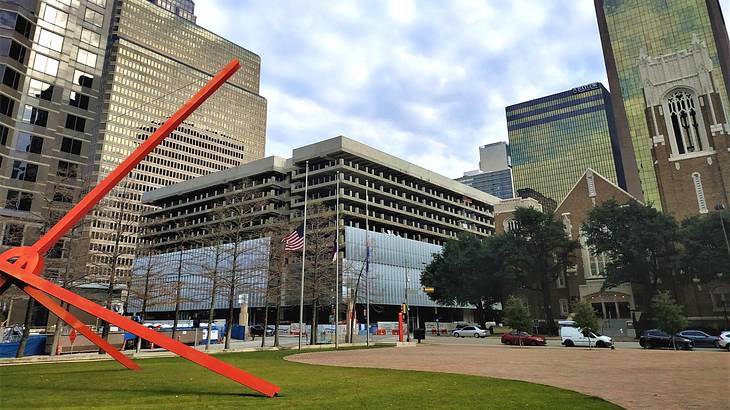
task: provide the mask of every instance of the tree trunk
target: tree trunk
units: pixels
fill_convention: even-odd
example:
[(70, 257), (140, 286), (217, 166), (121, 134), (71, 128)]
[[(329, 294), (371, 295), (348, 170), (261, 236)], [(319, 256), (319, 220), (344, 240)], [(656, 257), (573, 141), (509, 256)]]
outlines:
[[(62, 330), (64, 322), (60, 318), (56, 317), (56, 322), (54, 331), (53, 336), (53, 340), (50, 352), (50, 356), (56, 356), (57, 354), (58, 347), (60, 340), (61, 335), (62, 337)], [(65, 301), (60, 303), (61, 308), (66, 309), (66, 305)]]
[(18, 350), (16, 354), (16, 358), (20, 358), (24, 357), (24, 352), (27, 342), (29, 338), (30, 328), (32, 322), (32, 318), (34, 303), (34, 298), (29, 298), (27, 304), (23, 330), (21, 338), (19, 342)]
[(318, 301), (317, 299), (313, 299), (312, 306), (312, 323), (310, 339), (310, 344), (312, 345), (316, 345), (317, 343), (317, 317)]
[(180, 249), (180, 253), (178, 266), (177, 271), (176, 287), (175, 306), (172, 333), (172, 339), (176, 341), (178, 323), (179, 319), (180, 310), (181, 290), (182, 285), (181, 282), (183, 251), (184, 250)]
[(264, 326), (264, 327), (261, 340), (261, 348), (265, 347), (266, 334), (268, 323), (268, 312), (269, 308), (268, 301), (268, 297), (265, 303)]
[(230, 340), (232, 333), (233, 318), (234, 310), (233, 306), (234, 302), (235, 284), (232, 280), (229, 290), (228, 311), (226, 319), (226, 331), (224, 349), (230, 349)]
[(551, 294), (550, 283), (547, 281), (543, 281), (542, 285), (543, 301), (543, 305), (545, 313), (546, 325), (546, 332), (551, 335), (556, 334), (555, 327), (553, 312), (552, 313)]

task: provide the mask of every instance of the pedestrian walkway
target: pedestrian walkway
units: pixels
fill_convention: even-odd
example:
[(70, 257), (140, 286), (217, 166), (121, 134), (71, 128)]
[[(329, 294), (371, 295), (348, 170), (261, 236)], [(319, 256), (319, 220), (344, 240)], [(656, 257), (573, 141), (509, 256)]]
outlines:
[(730, 401), (728, 378), (730, 374), (730, 354), (721, 350), (690, 351), (620, 349), (615, 350), (574, 348), (550, 349), (536, 347), (423, 344), (414, 349), (376, 349), (302, 353), (288, 356), (284, 359), (309, 364), (354, 367), (398, 369), (456, 373), (519, 380), (550, 385), (600, 397), (629, 409), (660, 408), (665, 409), (712, 408), (728, 408)]

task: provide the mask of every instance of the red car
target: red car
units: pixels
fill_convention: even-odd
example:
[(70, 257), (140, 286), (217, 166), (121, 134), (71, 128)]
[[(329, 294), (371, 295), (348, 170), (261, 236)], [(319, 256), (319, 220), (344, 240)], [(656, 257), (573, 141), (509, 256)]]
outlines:
[(526, 332), (520, 332), (515, 330), (509, 333), (502, 335), (501, 340), (503, 344), (517, 345), (538, 346), (542, 346), (546, 345), (546, 341), (544, 337), (535, 335), (531, 335)]

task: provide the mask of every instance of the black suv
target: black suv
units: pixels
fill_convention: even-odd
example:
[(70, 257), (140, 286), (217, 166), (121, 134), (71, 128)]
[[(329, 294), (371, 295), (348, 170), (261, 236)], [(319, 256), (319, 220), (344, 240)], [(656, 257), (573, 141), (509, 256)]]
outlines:
[[(265, 327), (261, 324), (257, 324), (250, 327), (250, 331), (252, 336), (263, 336), (264, 328)], [(274, 327), (272, 326), (267, 326), (266, 329), (266, 336), (273, 336), (274, 332)]]
[(658, 329), (653, 329), (644, 332), (640, 337), (639, 344), (644, 348), (650, 349), (655, 348), (673, 348), (672, 338), (674, 341), (674, 345), (679, 349), (688, 350), (692, 350), (695, 344), (689, 339), (679, 336), (671, 336), (667, 333)]

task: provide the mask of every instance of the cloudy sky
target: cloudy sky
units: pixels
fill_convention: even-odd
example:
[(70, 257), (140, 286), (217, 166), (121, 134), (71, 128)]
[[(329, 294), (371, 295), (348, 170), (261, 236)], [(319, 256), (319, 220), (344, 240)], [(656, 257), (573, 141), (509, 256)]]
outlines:
[[(478, 167), (478, 145), (507, 139), (505, 106), (593, 82), (607, 82), (592, 0), (487, 0), (426, 1), (404, 0), (316, 1), (294, 0), (195, 0), (198, 24), (262, 56), (261, 93), (268, 101), (267, 154), (289, 157), (293, 148), (338, 135), (345, 135), (453, 178)], [(720, 0), (726, 16), (730, 0)]]

